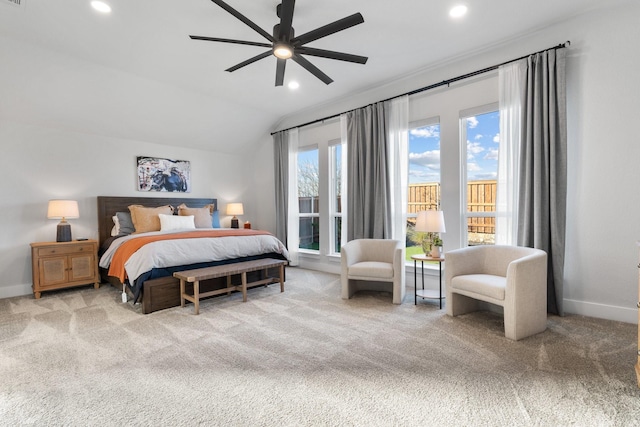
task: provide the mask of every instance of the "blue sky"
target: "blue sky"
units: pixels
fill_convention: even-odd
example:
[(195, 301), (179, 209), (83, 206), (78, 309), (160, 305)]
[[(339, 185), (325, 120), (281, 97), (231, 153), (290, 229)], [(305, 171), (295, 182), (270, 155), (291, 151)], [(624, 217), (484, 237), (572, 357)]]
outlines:
[[(498, 111), (467, 118), (467, 180), (496, 179), (499, 135), (499, 113)], [(411, 130), (409, 136), (409, 183), (440, 182), (440, 128), (439, 123)], [(299, 162), (310, 161), (317, 164), (318, 150), (313, 150), (299, 153)]]
[(314, 149), (312, 150), (299, 151), (298, 156), (298, 161), (299, 165), (304, 163), (309, 162), (313, 163), (317, 165), (318, 163), (318, 149)]
[[(469, 181), (475, 180), (496, 179), (499, 135), (499, 112), (493, 112), (475, 116), (467, 119), (467, 177)], [(409, 183), (440, 182), (440, 128), (439, 123), (411, 130), (409, 136)]]

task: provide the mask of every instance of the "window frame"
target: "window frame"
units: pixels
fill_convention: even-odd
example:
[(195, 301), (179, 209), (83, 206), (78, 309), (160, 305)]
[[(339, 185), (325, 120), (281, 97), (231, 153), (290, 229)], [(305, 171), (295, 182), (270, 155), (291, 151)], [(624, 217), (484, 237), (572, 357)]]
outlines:
[[(409, 122), (407, 130), (408, 134), (414, 129), (421, 128), (421, 127), (437, 125), (441, 128), (440, 116), (434, 116), (429, 118), (421, 119)], [(407, 219), (412, 218), (417, 218), (417, 213), (410, 213), (407, 205)], [(409, 203), (409, 186), (410, 182), (407, 179), (407, 187), (405, 190), (407, 193), (407, 203)], [(442, 150), (442, 140), (440, 137), (440, 153)], [(440, 173), (440, 183), (441, 185), (442, 176)], [(408, 154), (409, 156), (411, 151), (409, 146)], [(442, 161), (440, 159), (440, 166), (442, 165)], [(438, 204), (441, 205), (441, 199)], [(410, 171), (410, 165), (409, 168)]]
[[(440, 133), (442, 129), (442, 124), (439, 115), (420, 119), (409, 122), (407, 130), (408, 134), (410, 134), (412, 130), (428, 126), (438, 125), (439, 131)], [(417, 212), (411, 214), (409, 207), (409, 202), (410, 196), (409, 192), (411, 183), (409, 179), (407, 179), (407, 186), (405, 189), (407, 196), (407, 226), (404, 238), (405, 238), (405, 252), (408, 248), (407, 245), (409, 229), (409, 219), (417, 219)], [(410, 255), (406, 254), (405, 265), (410, 267), (414, 267), (414, 261), (410, 260)], [(441, 197), (442, 179), (442, 175), (440, 172), (439, 184), (440, 182), (440, 193), (438, 203), (437, 202), (439, 209), (442, 202)], [(442, 154), (442, 139), (440, 136), (439, 149)], [(407, 155), (409, 156), (411, 152), (410, 141), (409, 142)], [(427, 269), (432, 267), (428, 262), (425, 268)], [(410, 160), (408, 170), (411, 171)], [(442, 162), (440, 158), (440, 168), (442, 164)]]
[[(314, 201), (312, 196), (312, 212), (308, 213), (303, 213), (298, 210), (298, 219), (299, 223), (304, 218), (317, 218), (318, 228), (319, 228), (318, 233), (319, 233), (318, 240), (319, 247), (318, 250), (300, 247), (302, 240), (300, 233), (303, 227), (299, 226), (298, 237), (298, 250), (300, 253), (319, 254), (321, 249), (322, 240), (320, 212), (321, 210), (321, 196), (318, 194), (318, 213), (313, 212)], [(321, 179), (320, 174), (320, 149), (317, 143), (300, 147), (299, 146), (297, 154), (298, 158), (298, 169), (300, 166), (299, 157), (301, 153), (312, 151), (317, 151), (318, 175), (318, 182), (319, 194), (320, 192), (320, 183)], [(299, 184), (299, 178), (297, 175), (298, 183)]]
[(461, 182), (460, 197), (461, 215), (462, 219), (461, 226), (460, 235), (463, 246), (469, 246), (468, 223), (469, 218), (496, 218), (495, 210), (492, 212), (472, 212), (468, 211), (468, 176), (467, 172), (468, 166), (468, 147), (467, 120), (471, 117), (486, 114), (499, 112), (499, 103), (495, 102), (459, 111), (459, 131), (461, 163)]
[[(328, 206), (329, 228), (328, 233), (329, 243), (327, 254), (336, 256), (340, 256), (340, 250), (336, 250), (338, 241), (336, 241), (339, 235), (336, 226), (339, 217), (342, 223), (342, 209), (338, 212), (337, 205), (338, 192), (337, 178), (337, 173), (341, 173), (341, 169), (337, 167), (339, 163), (338, 160), (342, 153), (341, 150), (339, 157), (337, 148), (344, 149), (341, 139), (329, 140), (327, 146), (328, 165), (329, 169), (328, 177), (329, 201)], [(340, 179), (344, 179), (345, 177), (340, 176)]]

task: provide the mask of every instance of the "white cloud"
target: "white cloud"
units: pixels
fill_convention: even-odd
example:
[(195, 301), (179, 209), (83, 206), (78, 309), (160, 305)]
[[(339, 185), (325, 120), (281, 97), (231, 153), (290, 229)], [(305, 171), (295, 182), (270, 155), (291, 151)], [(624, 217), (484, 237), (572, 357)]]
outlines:
[(410, 135), (421, 138), (429, 138), (434, 137), (439, 138), (440, 135), (438, 126), (427, 126), (423, 127), (410, 130)]
[(484, 159), (487, 160), (498, 160), (499, 150), (497, 149), (491, 149), (485, 154)]
[(475, 142), (467, 141), (467, 153), (472, 156), (480, 153), (484, 151), (484, 149), (480, 143), (479, 142)]
[(409, 183), (439, 182), (440, 176), (439, 172), (434, 172), (415, 170), (409, 170)]
[(474, 139), (478, 140), (484, 137), (483, 136), (482, 134), (481, 134), (477, 134)]
[(466, 119), (469, 127), (473, 129), (474, 128), (476, 128), (479, 122), (475, 116), (473, 116)]
[(492, 180), (497, 179), (497, 172), (489, 172), (487, 173), (477, 174), (472, 178), (479, 180)]
[(482, 169), (477, 163), (473, 162), (469, 162), (467, 165), (467, 171), (470, 172), (474, 172), (481, 171)]
[(493, 142), (498, 143), (500, 142), (500, 135), (498, 132), (493, 138)]
[(416, 165), (427, 167), (434, 170), (440, 170), (440, 150), (434, 150), (430, 151), (426, 151), (422, 153), (409, 153), (409, 162)]

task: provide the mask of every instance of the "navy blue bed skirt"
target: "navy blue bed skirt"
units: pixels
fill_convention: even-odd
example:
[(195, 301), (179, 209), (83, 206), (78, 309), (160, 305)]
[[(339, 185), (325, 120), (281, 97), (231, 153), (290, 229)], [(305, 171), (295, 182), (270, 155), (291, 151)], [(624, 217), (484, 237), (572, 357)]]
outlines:
[(259, 259), (271, 258), (285, 260), (287, 259), (282, 254), (276, 253), (267, 253), (258, 255), (226, 260), (195, 263), (193, 264), (162, 268), (155, 268), (139, 276), (134, 285), (128, 284), (134, 296), (134, 302), (138, 302), (142, 292), (144, 281), (170, 276), (173, 276), (174, 272), (207, 267), (234, 263)]

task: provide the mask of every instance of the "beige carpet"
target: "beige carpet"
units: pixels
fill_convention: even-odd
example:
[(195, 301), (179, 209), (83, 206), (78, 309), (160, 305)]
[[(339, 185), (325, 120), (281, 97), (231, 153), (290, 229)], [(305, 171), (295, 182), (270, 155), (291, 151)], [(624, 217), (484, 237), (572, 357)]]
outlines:
[(548, 331), (518, 343), (504, 339), (500, 315), (482, 312), (451, 319), (433, 303), (421, 303), (414, 307), (411, 288), (403, 305), (392, 305), (390, 294), (360, 293), (347, 302), (340, 299), (339, 276), (288, 268), (285, 294), (276, 285), (250, 290), (248, 303), (242, 303), (240, 294), (203, 301), (200, 315), (195, 317), (191, 306), (142, 315), (129, 304), (120, 304), (120, 292), (105, 284), (98, 290), (88, 287), (43, 294), (39, 301), (29, 296), (0, 300), (0, 425), (105, 426), (159, 425), (266, 426), (420, 426), (428, 425), (549, 426), (565, 425), (582, 426), (640, 425), (640, 397), (633, 368), (636, 356), (637, 326), (576, 316), (550, 317)]

